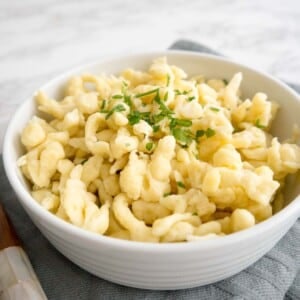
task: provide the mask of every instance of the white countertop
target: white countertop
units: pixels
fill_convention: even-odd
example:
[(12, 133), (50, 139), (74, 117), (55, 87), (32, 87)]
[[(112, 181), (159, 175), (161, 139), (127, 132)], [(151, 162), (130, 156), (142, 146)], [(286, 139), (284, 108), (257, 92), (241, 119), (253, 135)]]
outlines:
[(49, 79), (70, 68), (83, 63), (92, 61), (105, 55), (165, 49), (177, 39), (182, 38), (194, 40), (213, 48), (220, 52), (241, 62), (268, 72), (292, 83), (300, 83), (300, 2), (296, 0), (279, 1), (275, 0), (230, 1), (224, 0), (198, 1), (194, 0), (134, 1), (127, 0), (89, 1), (28, 0), (24, 1), (11, 0), (0, 2), (0, 134), (0, 145), (2, 145), (4, 132), (11, 115), (21, 102)]

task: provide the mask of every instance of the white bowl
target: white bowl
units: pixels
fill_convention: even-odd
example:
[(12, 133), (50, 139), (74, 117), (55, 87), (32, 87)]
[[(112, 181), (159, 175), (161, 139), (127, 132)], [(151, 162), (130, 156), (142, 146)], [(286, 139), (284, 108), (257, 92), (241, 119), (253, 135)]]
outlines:
[[(53, 215), (40, 206), (30, 195), (28, 186), (16, 164), (17, 159), (22, 153), (22, 149), (20, 142), (20, 132), (30, 118), (37, 113), (34, 100), (31, 98), (24, 101), (11, 120), (6, 133), (4, 144), (4, 162), (7, 175), (22, 205), (35, 224), (47, 238), (59, 251), (76, 264), (91, 273), (113, 282), (133, 287), (159, 290), (172, 289), (183, 289), (212, 283), (236, 274), (256, 261), (272, 248), (289, 229), (300, 215), (299, 181), (290, 182), (287, 187), (285, 195), (287, 204), (285, 208), (267, 220), (251, 228), (219, 239), (187, 243), (165, 244), (153, 244), (120, 240), (95, 234), (76, 227), (64, 221)], [(219, 77), (229, 79), (234, 73), (241, 71), (244, 77), (242, 87), (243, 95), (252, 95), (258, 91), (266, 92), (270, 99), (274, 100), (281, 105), (281, 109), (273, 127), (273, 133), (283, 139), (291, 136), (293, 124), (299, 123), (300, 101), (299, 96), (287, 86), (270, 76), (222, 58), (207, 55), (178, 51), (165, 51), (156, 53), (133, 55), (106, 59), (75, 69), (56, 78), (41, 88), (48, 94), (54, 98), (60, 95), (62, 87), (70, 76), (84, 72), (90, 72), (97, 73), (104, 72), (108, 74), (117, 73), (127, 67), (133, 67), (139, 69), (146, 69), (154, 57), (167, 56), (169, 63), (178, 65), (190, 74), (203, 74), (208, 77)]]

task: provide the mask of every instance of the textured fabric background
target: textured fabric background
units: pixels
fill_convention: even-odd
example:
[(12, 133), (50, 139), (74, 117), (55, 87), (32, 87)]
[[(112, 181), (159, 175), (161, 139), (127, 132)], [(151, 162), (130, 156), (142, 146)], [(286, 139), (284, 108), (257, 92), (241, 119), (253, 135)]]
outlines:
[[(186, 290), (174, 291), (157, 291), (141, 290), (117, 285), (91, 275), (69, 261), (57, 251), (53, 247), (41, 234), (28, 217), (18, 202), (4, 172), (2, 159), (0, 159), (0, 199), (13, 223), (24, 245), (25, 250), (28, 254), (35, 270), (49, 299), (53, 300), (98, 299), (172, 299), (186, 299), (190, 300), (197, 299), (256, 299), (270, 299), (274, 300), (281, 299), (300, 299), (300, 224), (299, 220), (272, 250), (252, 266), (230, 278), (211, 285)], [(213, 53), (218, 54), (210, 49), (189, 41), (177, 41), (171, 48)], [(293, 87), (300, 92), (300, 87)]]

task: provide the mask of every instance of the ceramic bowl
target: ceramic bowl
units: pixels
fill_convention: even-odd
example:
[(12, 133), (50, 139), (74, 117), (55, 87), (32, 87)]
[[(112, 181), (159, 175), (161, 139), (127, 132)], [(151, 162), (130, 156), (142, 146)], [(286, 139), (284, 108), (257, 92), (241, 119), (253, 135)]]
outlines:
[[(286, 205), (282, 210), (267, 220), (249, 229), (217, 239), (186, 243), (156, 244), (121, 240), (95, 234), (79, 228), (60, 219), (44, 209), (31, 197), (28, 184), (20, 172), (16, 164), (17, 158), (21, 156), (23, 149), (20, 143), (20, 134), (22, 129), (31, 117), (37, 113), (35, 100), (31, 97), (24, 101), (12, 118), (7, 130), (4, 143), (4, 159), (5, 169), (10, 182), (21, 204), (35, 224), (49, 241), (64, 255), (73, 262), (89, 272), (107, 280), (124, 285), (140, 288), (162, 290), (184, 289), (212, 283), (231, 276), (248, 267), (270, 250), (289, 229), (300, 215), (299, 180), (290, 180), (285, 190)], [(272, 129), (272, 133), (283, 139), (291, 136), (293, 124), (299, 124), (300, 102), (299, 96), (285, 84), (266, 74), (223, 58), (190, 52), (173, 51), (140, 54), (110, 58), (106, 58), (70, 71), (56, 78), (40, 88), (54, 98), (59, 97), (63, 86), (71, 76), (85, 72), (115, 74), (128, 67), (140, 69), (146, 69), (154, 58), (162, 56), (167, 56), (169, 63), (183, 68), (189, 75), (202, 74), (208, 77), (231, 78), (233, 74), (239, 71), (243, 73), (242, 91), (244, 96), (252, 96), (259, 91), (267, 93), (269, 98), (279, 103), (281, 108)]]

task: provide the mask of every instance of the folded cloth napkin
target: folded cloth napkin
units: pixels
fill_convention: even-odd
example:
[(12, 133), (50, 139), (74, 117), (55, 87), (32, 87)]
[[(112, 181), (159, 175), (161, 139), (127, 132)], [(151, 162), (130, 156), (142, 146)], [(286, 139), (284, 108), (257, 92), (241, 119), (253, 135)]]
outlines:
[[(24, 245), (25, 250), (28, 254), (35, 270), (49, 299), (59, 300), (96, 299), (181, 299), (186, 299), (190, 300), (197, 299), (270, 299), (274, 300), (281, 299), (300, 299), (300, 221), (298, 221), (270, 252), (253, 265), (236, 275), (214, 284), (191, 289), (175, 291), (155, 291), (135, 289), (118, 285), (96, 277), (79, 268), (54, 249), (33, 224), (16, 199), (4, 172), (2, 159), (0, 159), (0, 199), (13, 223)], [(216, 53), (207, 48), (189, 41), (179, 41), (172, 45), (171, 49), (181, 49), (201, 52)]]

